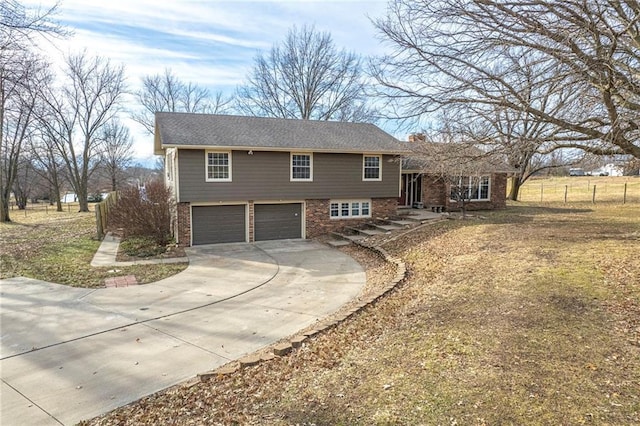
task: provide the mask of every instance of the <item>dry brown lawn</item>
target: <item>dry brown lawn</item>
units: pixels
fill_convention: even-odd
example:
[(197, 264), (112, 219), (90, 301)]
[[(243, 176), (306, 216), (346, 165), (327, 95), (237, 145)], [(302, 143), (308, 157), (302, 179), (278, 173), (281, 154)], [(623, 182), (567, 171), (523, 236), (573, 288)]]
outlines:
[[(290, 355), (191, 387), (174, 387), (91, 421), (86, 424), (186, 424), (425, 425), (567, 425), (582, 424), (619, 425), (640, 424), (640, 210), (637, 206), (540, 206), (520, 204), (467, 221), (453, 220), (426, 227), (384, 245), (387, 250), (406, 259), (410, 275), (401, 287), (341, 325), (313, 339)], [(388, 274), (381, 262), (359, 250), (357, 257), (368, 268), (368, 277), (388, 280)]]
[(77, 213), (77, 205), (56, 213), (54, 208), (40, 205), (36, 208), (32, 207), (25, 211), (11, 210), (11, 223), (0, 223), (0, 278), (8, 278), (16, 276), (23, 276), (78, 287), (102, 287), (106, 278), (124, 275), (135, 275), (139, 283), (153, 282), (186, 269), (186, 264), (168, 264), (156, 265), (152, 268), (145, 266), (110, 267), (98, 268), (91, 267), (90, 263), (100, 243), (96, 238), (95, 212)]

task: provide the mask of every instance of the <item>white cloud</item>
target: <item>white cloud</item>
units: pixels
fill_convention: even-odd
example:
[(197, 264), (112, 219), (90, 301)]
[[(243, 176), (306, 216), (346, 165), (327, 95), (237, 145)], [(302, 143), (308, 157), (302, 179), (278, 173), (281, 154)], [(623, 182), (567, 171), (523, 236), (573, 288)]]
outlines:
[[(281, 41), (292, 26), (315, 25), (316, 29), (330, 32), (337, 46), (364, 55), (380, 54), (383, 50), (376, 38), (376, 32), (368, 18), (384, 15), (387, 0), (351, 1), (347, 0), (325, 1), (297, 0), (281, 1), (230, 1), (212, 0), (184, 1), (130, 0), (91, 1), (81, 0), (62, 0), (57, 18), (75, 32), (69, 39), (56, 41), (57, 51), (48, 44), (43, 48), (58, 66), (62, 64), (63, 54), (74, 53), (86, 49), (89, 54), (109, 58), (113, 63), (125, 65), (129, 86), (134, 90), (138, 87), (142, 76), (160, 73), (168, 67), (180, 78), (206, 87), (213, 91), (222, 90), (229, 94), (242, 82), (251, 68), (255, 54)], [(152, 152), (152, 137), (144, 137), (132, 125), (131, 133), (135, 136), (139, 154), (146, 156)], [(49, 7), (56, 1), (23, 0), (22, 4), (33, 7)]]

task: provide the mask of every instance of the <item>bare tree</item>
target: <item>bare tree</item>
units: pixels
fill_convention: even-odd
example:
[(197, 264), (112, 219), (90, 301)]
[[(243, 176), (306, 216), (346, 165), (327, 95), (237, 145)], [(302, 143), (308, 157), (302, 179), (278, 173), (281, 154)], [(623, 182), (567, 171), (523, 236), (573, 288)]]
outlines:
[(36, 34), (49, 35), (64, 35), (65, 31), (51, 19), (57, 8), (57, 4), (46, 10), (31, 10), (15, 0), (5, 0), (0, 3), (0, 159), (1, 163), (0, 172), (0, 222), (10, 222), (9, 209), (10, 194), (17, 174), (18, 161), (22, 154), (22, 146), (32, 124), (34, 101), (34, 90), (43, 83), (42, 74), (45, 64), (28, 51)]
[[(381, 59), (373, 68), (375, 77), (385, 88), (385, 95), (400, 116), (417, 117), (448, 105), (493, 105), (515, 111), (522, 111), (538, 120), (562, 128), (554, 137), (556, 147), (577, 148), (597, 154), (627, 154), (640, 157), (640, 62), (640, 9), (637, 0), (567, 0), (563, 1), (539, 0), (506, 2), (499, 0), (391, 0), (387, 17), (374, 22), (382, 35), (394, 48), (394, 53)], [(518, 70), (508, 57), (528, 54), (539, 68), (553, 71), (557, 90), (579, 94), (575, 101), (576, 108), (550, 111), (529, 103), (518, 90)]]
[(0, 4), (0, 48), (5, 49), (11, 46), (20, 46), (26, 49), (26, 45), (34, 42), (33, 38), (37, 34), (45, 36), (49, 35), (56, 36), (63, 36), (68, 34), (67, 30), (52, 19), (57, 12), (60, 3), (57, 2), (51, 7), (44, 9), (39, 8), (33, 9), (28, 8), (16, 0), (3, 0)]
[(272, 48), (268, 55), (260, 54), (256, 57), (254, 66), (246, 85), (239, 87), (237, 93), (237, 109), (249, 115), (288, 118), (369, 122), (376, 120), (376, 110), (368, 104), (365, 94), (365, 81), (362, 70), (360, 58), (355, 54), (337, 50), (330, 34), (317, 32), (313, 27), (292, 28), (283, 43)]
[(105, 169), (110, 181), (112, 191), (116, 191), (126, 177), (125, 172), (126, 168), (131, 164), (133, 157), (133, 141), (130, 136), (129, 129), (117, 120), (113, 120), (104, 126), (101, 130), (99, 138), (102, 143), (101, 155), (102, 159), (101, 163)]
[(163, 71), (165, 73), (142, 77), (142, 88), (135, 93), (142, 110), (131, 112), (132, 119), (143, 125), (150, 134), (154, 133), (155, 120), (154, 116), (155, 112), (192, 112), (216, 114), (225, 112), (229, 107), (230, 99), (225, 97), (221, 92), (215, 92), (212, 96), (209, 90), (192, 83), (182, 81), (168, 68)]
[[(32, 160), (36, 171), (42, 178), (48, 182), (49, 190), (49, 199), (51, 203), (55, 202), (57, 211), (62, 212), (61, 187), (65, 177), (64, 162), (60, 154), (56, 143), (57, 133), (52, 132), (52, 126), (38, 126), (38, 131), (30, 140), (30, 149), (32, 153)], [(44, 117), (42, 114), (38, 117)]]
[(10, 222), (9, 209), (10, 196), (17, 175), (20, 162), (23, 157), (23, 149), (25, 141), (33, 130), (34, 118), (34, 111), (37, 101), (39, 90), (48, 83), (47, 64), (25, 51), (21, 52), (0, 51), (0, 128), (0, 161), (2, 162), (0, 170), (0, 222)]
[(63, 160), (69, 176), (70, 183), (77, 195), (81, 212), (88, 212), (88, 180), (100, 161), (99, 153), (100, 146), (99, 131), (117, 114), (120, 101), (125, 89), (123, 66), (114, 66), (107, 60), (100, 57), (88, 58), (85, 52), (78, 55), (67, 57), (65, 77), (61, 88), (44, 93), (42, 100), (47, 107), (47, 113), (41, 116), (40, 124), (46, 127), (56, 145), (56, 149)]
[(25, 210), (34, 186), (34, 178), (35, 172), (31, 160), (27, 155), (23, 153), (18, 161), (17, 173), (14, 180), (12, 189), (18, 210)]

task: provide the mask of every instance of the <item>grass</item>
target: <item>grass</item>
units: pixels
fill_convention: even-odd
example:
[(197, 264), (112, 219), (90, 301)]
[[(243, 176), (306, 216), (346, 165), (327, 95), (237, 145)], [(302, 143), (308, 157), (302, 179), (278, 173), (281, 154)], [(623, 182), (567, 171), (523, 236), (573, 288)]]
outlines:
[(640, 219), (637, 205), (534, 204), (513, 202), (506, 210), (483, 213), (483, 219), (449, 221), (421, 229), (384, 245), (390, 253), (406, 259), (410, 276), (399, 289), (330, 332), (319, 336), (289, 356), (188, 388), (173, 388), (93, 420), (90, 424), (262, 424), (371, 425), (418, 424), (439, 425), (640, 424)]
[(100, 243), (95, 237), (95, 213), (77, 213), (77, 205), (59, 213), (48, 207), (31, 208), (26, 211), (12, 210), (11, 215), (13, 222), (0, 224), (0, 278), (23, 276), (78, 287), (102, 287), (106, 278), (124, 275), (135, 275), (139, 283), (153, 282), (184, 270), (187, 264), (162, 264), (151, 267), (141, 265), (113, 268), (94, 268), (89, 265)]
[(567, 203), (589, 203), (593, 201), (595, 186), (595, 203), (623, 203), (626, 184), (626, 203), (640, 203), (640, 177), (585, 176), (574, 177), (531, 178), (522, 186), (519, 199), (523, 201), (537, 203), (564, 203), (566, 193)]

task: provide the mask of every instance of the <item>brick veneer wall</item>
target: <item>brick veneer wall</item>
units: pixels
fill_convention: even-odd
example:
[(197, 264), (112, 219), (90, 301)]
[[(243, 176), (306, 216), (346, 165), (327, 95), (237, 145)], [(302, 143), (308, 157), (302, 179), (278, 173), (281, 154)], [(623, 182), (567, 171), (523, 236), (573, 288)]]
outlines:
[(357, 226), (367, 221), (378, 218), (384, 218), (396, 215), (398, 198), (373, 198), (372, 203), (371, 218), (353, 219), (331, 219), (329, 215), (329, 210), (330, 200), (326, 199), (318, 199), (306, 200), (306, 237), (311, 238), (332, 232), (337, 232), (349, 226)]
[(189, 246), (191, 242), (191, 224), (190, 207), (190, 203), (177, 203), (177, 212), (176, 229), (174, 229), (174, 236), (178, 242), (179, 246)]
[[(423, 202), (426, 209), (433, 205), (444, 205), (446, 210), (459, 210), (457, 202), (449, 199), (449, 189), (444, 179), (434, 175), (423, 175)], [(471, 202), (467, 204), (467, 210), (486, 210), (504, 208), (506, 207), (506, 197), (507, 177), (506, 173), (495, 173), (491, 175), (491, 195), (488, 201)]]
[(250, 242), (254, 242), (255, 240), (255, 205), (253, 200), (252, 200), (248, 202), (249, 217), (248, 220), (248, 241)]
[(448, 195), (447, 186), (445, 180), (439, 176), (431, 175), (423, 175), (422, 184), (423, 196), (422, 198), (424, 207), (429, 208), (432, 206), (448, 206), (449, 199)]

